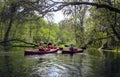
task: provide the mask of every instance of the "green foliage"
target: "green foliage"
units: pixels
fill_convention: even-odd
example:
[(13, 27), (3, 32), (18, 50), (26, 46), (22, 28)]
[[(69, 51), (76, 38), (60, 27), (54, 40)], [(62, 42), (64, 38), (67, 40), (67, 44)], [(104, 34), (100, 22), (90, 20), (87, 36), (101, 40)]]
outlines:
[[(112, 12), (106, 9), (96, 9), (95, 7), (91, 7), (89, 10), (90, 14), (89, 12), (89, 17), (86, 21), (86, 25), (89, 25), (89, 27), (86, 27), (87, 40), (94, 40), (94, 42), (93, 41), (92, 45), (100, 47), (101, 45), (102, 47), (106, 45), (108, 49), (109, 48), (113, 48), (111, 47), (115, 45), (115, 41), (117, 41), (119, 40), (116, 40), (116, 36), (114, 36), (115, 34), (112, 27), (110, 26), (113, 25), (114, 25), (114, 27), (117, 33), (119, 33), (120, 27), (119, 29), (119, 24), (120, 22), (118, 21), (120, 16), (120, 14), (117, 14), (116, 17), (116, 21), (115, 18), (115, 12)], [(118, 6), (117, 2), (115, 5), (113, 4), (115, 3), (111, 2), (111, 5), (110, 4), (109, 2), (101, 1), (99, 2), (102, 3), (110, 5), (110, 6), (112, 5), (114, 5), (114, 6), (118, 7)], [(112, 36), (110, 39), (109, 36)], [(98, 39), (100, 40), (95, 40), (96, 38), (97, 39)], [(108, 38), (104, 38), (105, 37), (109, 37)], [(101, 39), (98, 38), (102, 38), (104, 39)], [(97, 0), (96, 2), (98, 3)], [(114, 44), (113, 42), (114, 39)], [(118, 24), (115, 24), (116, 23)]]
[[(7, 29), (8, 31), (9, 35), (8, 39), (20, 39), (28, 42), (37, 43), (41, 41), (48, 43), (48, 42), (64, 44), (71, 44), (71, 43), (75, 44), (80, 47), (83, 46), (91, 41), (92, 41), (91, 46), (95, 46), (98, 47), (103, 46), (107, 43), (107, 47), (111, 47), (111, 46), (116, 44), (112, 41), (118, 42), (120, 39), (116, 36), (120, 34), (120, 14), (118, 14), (114, 12), (112, 12), (106, 9), (98, 9), (94, 7), (88, 7), (87, 5), (73, 6), (69, 6), (65, 8), (64, 9), (64, 14), (68, 16), (68, 19), (66, 19), (60, 22), (59, 25), (49, 21), (49, 22), (42, 18), (40, 13), (42, 12), (42, 4), (44, 0), (40, 2), (42, 3), (41, 4), (37, 3), (34, 2), (34, 0), (27, 0), (29, 1), (23, 0), (24, 1), (18, 0), (7, 0), (2, 2), (0, 2), (0, 41), (3, 41), (6, 33), (7, 33)], [(94, 3), (103, 4), (118, 8), (120, 7), (119, 3), (120, 1), (118, 0), (111, 2), (110, 0), (106, 1), (102, 0), (95, 0)], [(71, 2), (75, 1), (77, 0), (73, 0), (67, 0), (65, 1)], [(76, 1), (81, 1), (82, 2), (84, 0), (78, 0)], [(105, 38), (103, 37), (108, 37), (111, 36), (110, 38)], [(10, 30), (9, 31), (8, 28), (11, 26)], [(52, 17), (48, 18), (51, 19)], [(104, 39), (99, 39), (102, 38)]]
[(75, 40), (74, 42), (75, 38), (75, 36), (73, 26), (71, 23), (71, 22), (66, 21), (68, 22), (62, 21), (58, 24), (60, 25), (59, 28), (60, 26), (59, 36), (58, 41), (59, 39), (59, 43), (63, 44), (67, 44), (71, 43), (75, 44)]

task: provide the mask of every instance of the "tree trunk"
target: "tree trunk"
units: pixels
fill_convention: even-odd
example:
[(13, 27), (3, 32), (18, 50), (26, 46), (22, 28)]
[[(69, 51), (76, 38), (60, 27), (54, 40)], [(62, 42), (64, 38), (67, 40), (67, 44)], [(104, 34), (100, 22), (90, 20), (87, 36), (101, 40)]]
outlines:
[(116, 31), (115, 26), (116, 28), (117, 17), (117, 13), (115, 11), (115, 21), (114, 25), (110, 25), (113, 31), (113, 32), (118, 39), (120, 40), (120, 34)]
[(1, 22), (0, 27), (0, 41), (3, 41), (3, 24)]
[(9, 13), (10, 17), (7, 30), (4, 36), (4, 42), (6, 42), (9, 38), (9, 34), (12, 27), (13, 19), (13, 17), (16, 11), (16, 4), (14, 3), (13, 2), (10, 6), (10, 15)]
[(7, 30), (4, 36), (4, 41), (6, 42), (8, 40), (10, 31), (12, 26), (13, 21), (13, 17), (11, 16)]

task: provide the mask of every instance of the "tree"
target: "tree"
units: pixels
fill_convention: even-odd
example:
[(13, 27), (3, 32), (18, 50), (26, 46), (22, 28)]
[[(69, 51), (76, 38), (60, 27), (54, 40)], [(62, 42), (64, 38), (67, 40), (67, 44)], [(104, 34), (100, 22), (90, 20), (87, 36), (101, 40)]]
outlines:
[[(26, 0), (28, 1), (24, 0), (11, 0), (13, 1), (9, 0), (4, 0), (0, 2), (2, 5), (0, 7), (1, 11), (0, 12), (0, 18), (1, 26), (0, 26), (3, 30), (4, 27), (2, 26), (5, 25), (5, 27), (4, 31), (5, 32), (1, 31), (1, 36), (2, 38), (4, 33), (4, 40), (5, 41), (6, 41), (10, 39), (10, 36), (11, 30), (15, 24), (17, 22), (21, 22), (23, 23), (27, 21), (33, 20), (37, 20), (41, 17), (43, 17), (49, 13), (50, 12), (54, 12), (62, 9), (68, 6), (72, 6), (76, 7), (75, 11), (76, 9), (81, 10), (81, 6), (83, 5), (87, 6), (88, 5), (97, 7), (95, 9), (95, 10), (98, 9), (102, 8), (112, 11), (112, 13), (116, 13), (113, 15), (115, 16), (115, 20), (118, 20), (116, 19), (120, 17), (118, 17), (120, 12), (119, 5), (115, 6), (112, 6), (115, 4), (112, 2), (111, 1), (113, 0), (96, 0), (99, 2), (95, 2), (85, 1), (87, 2), (80, 0), (79, 0), (71, 2), (64, 2), (66, 1), (61, 2), (57, 1), (59, 2), (52, 0)], [(76, 14), (74, 12), (74, 18), (75, 22), (74, 23), (77, 21), (77, 24), (75, 24), (76, 28), (76, 30), (79, 25), (81, 25), (82, 27), (83, 23), (85, 10), (86, 9), (82, 10), (82, 13), (78, 11), (76, 13)], [(116, 21), (115, 23), (110, 25), (111, 29), (118, 39), (120, 39), (119, 30), (118, 32), (119, 26)], [(117, 0), (115, 3), (119, 3), (119, 0)], [(76, 37), (77, 35), (80, 32), (76, 32)], [(77, 19), (79, 18), (79, 23), (78, 23)], [(77, 9), (77, 6), (78, 7), (80, 8)], [(81, 15), (79, 14), (78, 13), (81, 13)], [(77, 16), (78, 18), (75, 17)], [(89, 8), (91, 8), (90, 6)], [(76, 15), (77, 13), (78, 15)], [(118, 26), (115, 26), (116, 25)]]
[[(117, 13), (113, 12), (112, 12), (106, 9), (100, 9), (96, 10), (93, 6), (90, 10), (90, 18), (87, 20), (91, 21), (87, 24), (91, 24), (91, 31), (89, 32), (91, 36), (89, 36), (90, 38), (90, 40), (94, 40), (94, 43), (95, 41), (96, 45), (100, 45), (98, 46), (103, 45), (100, 47), (105, 48), (111, 47), (110, 48), (112, 47), (110, 46), (114, 46), (117, 40), (116, 39), (120, 40), (119, 39), (119, 28), (120, 30), (119, 26), (119, 22), (120, 24), (119, 19), (119, 14), (117, 14), (117, 18), (115, 14)], [(107, 2), (108, 3), (113, 6), (114, 3)], [(100, 2), (105, 4), (106, 2), (102, 1)], [(114, 23), (118, 23), (117, 25)], [(95, 40), (96, 38), (98, 40)], [(114, 31), (115, 29), (115, 33)], [(117, 7), (117, 4), (116, 5)], [(119, 21), (116, 21), (117, 20)], [(115, 27), (112, 27), (113, 26)], [(100, 38), (102, 39), (99, 39)]]

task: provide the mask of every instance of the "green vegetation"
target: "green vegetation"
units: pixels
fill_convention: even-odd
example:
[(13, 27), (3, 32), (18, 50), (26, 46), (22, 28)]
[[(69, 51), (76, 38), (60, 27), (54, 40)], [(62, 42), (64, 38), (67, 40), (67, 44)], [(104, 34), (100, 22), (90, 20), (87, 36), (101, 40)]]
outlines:
[[(86, 1), (86, 3), (82, 2), (86, 0), (65, 0), (67, 2), (64, 2), (58, 3), (51, 0), (4, 0), (0, 1), (0, 44), (2, 45), (21, 46), (21, 45), (26, 46), (35, 46), (41, 41), (45, 42), (46, 43), (51, 42), (55, 44), (59, 45), (63, 47), (64, 45), (66, 46), (72, 43), (78, 47), (94, 47), (108, 49), (113, 49), (120, 46), (119, 44), (120, 42), (120, 15), (119, 11), (120, 5), (119, 6), (120, 1), (118, 0), (105, 0), (107, 1), (101, 0), (97, 0), (90, 2), (87, 0)], [(61, 9), (67, 18), (63, 20), (57, 24), (52, 21), (52, 17), (53, 17), (51, 12), (57, 11)], [(46, 15), (48, 18), (46, 21), (44, 18)], [(88, 4), (86, 5), (80, 5), (82, 4)], [(61, 5), (56, 5), (59, 4)], [(90, 5), (92, 6), (87, 6)], [(91, 7), (94, 6), (96, 7)]]

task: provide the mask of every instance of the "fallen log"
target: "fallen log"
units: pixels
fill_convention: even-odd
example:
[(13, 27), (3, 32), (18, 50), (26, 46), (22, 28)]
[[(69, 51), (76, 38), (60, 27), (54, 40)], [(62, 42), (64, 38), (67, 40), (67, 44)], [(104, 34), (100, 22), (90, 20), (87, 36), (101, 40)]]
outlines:
[(19, 39), (11, 39), (6, 41), (2, 41), (1, 40), (0, 45), (8, 45), (8, 43), (13, 42), (20, 42), (30, 45), (35, 46), (39, 46), (36, 44), (27, 42), (23, 40)]

